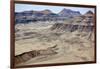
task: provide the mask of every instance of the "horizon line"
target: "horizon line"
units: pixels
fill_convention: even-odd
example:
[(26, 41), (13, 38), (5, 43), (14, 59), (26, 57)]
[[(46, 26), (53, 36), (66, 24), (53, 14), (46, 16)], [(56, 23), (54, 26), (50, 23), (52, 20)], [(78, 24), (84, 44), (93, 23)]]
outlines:
[(63, 6), (65, 7), (59, 6), (50, 6), (38, 5), (34, 5), (20, 4), (15, 4), (15, 12), (19, 12), (32, 11), (43, 11), (47, 9), (48, 10), (49, 10), (54, 13), (58, 13), (62, 11), (63, 9), (67, 9), (73, 11), (80, 12), (81, 14), (85, 14), (86, 12), (91, 11), (94, 13), (94, 8), (87, 8), (73, 7), (69, 7), (65, 6), (67, 7)]

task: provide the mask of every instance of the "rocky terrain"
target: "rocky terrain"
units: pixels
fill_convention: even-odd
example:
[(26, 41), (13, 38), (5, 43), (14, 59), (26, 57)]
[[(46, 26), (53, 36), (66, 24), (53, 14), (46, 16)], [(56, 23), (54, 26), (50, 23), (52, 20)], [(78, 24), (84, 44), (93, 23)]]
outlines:
[(19, 23), (27, 23), (39, 21), (60, 21), (58, 20), (63, 21), (69, 18), (73, 18), (72, 17), (81, 15), (80, 12), (71, 10), (69, 9), (64, 9), (60, 12), (58, 13), (54, 13), (51, 11), (47, 9), (46, 10), (38, 11), (32, 11), (34, 10), (30, 11), (19, 12), (15, 12), (15, 20), (16, 24)]
[[(91, 11), (86, 12), (84, 15), (80, 14), (81, 13), (77, 11), (73, 11), (69, 9), (64, 9), (58, 14), (56, 14), (51, 11), (46, 9), (47, 10), (41, 11), (28, 11), (19, 13), (15, 13), (16, 15), (15, 22), (16, 20), (15, 31), (15, 62), (16, 66), (25, 65), (45, 64), (58, 63), (62, 63), (79, 62), (94, 61), (94, 31), (94, 16), (95, 14)], [(69, 14), (71, 15), (68, 15)]]

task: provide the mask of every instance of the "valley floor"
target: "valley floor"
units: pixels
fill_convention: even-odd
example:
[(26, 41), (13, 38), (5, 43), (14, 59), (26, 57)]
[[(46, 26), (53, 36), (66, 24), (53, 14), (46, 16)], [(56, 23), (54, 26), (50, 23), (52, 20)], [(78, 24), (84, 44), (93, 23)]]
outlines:
[(44, 64), (61, 63), (79, 62), (94, 61), (94, 41), (89, 40), (88, 37), (87, 33), (85, 32), (77, 32), (79, 31), (71, 32), (60, 31), (54, 30), (55, 31), (50, 30), (50, 28), (52, 25), (53, 24), (48, 24), (44, 26), (45, 25), (35, 24), (26, 25), (28, 24), (24, 25), (20, 25), (18, 26), (17, 24), (15, 28), (19, 29), (15, 34), (16, 38), (14, 39), (16, 40), (15, 43), (15, 55), (18, 55), (23, 53), (26, 52), (34, 50), (41, 50), (49, 48), (47, 47), (52, 47), (56, 45), (58, 49), (56, 50), (54, 50), (58, 53), (54, 55), (53, 54), (49, 55), (43, 55), (32, 58), (30, 60), (23, 62), (19, 64), (16, 65), (18, 66), (23, 65), (27, 65)]

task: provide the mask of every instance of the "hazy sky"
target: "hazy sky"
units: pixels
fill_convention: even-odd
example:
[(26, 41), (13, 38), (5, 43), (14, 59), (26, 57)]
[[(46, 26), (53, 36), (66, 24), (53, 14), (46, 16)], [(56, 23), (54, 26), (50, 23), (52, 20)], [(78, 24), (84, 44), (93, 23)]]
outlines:
[(40, 5), (36, 5), (22, 4), (15, 4), (15, 12), (19, 12), (32, 10), (41, 11), (47, 9), (48, 9), (55, 13), (59, 13), (63, 8), (70, 9), (76, 11), (80, 11), (81, 14), (85, 14), (86, 12), (90, 10), (94, 12), (94, 8), (85, 8), (81, 7), (83, 8), (79, 7), (69, 7), (65, 6), (67, 7), (63, 6), (54, 6)]

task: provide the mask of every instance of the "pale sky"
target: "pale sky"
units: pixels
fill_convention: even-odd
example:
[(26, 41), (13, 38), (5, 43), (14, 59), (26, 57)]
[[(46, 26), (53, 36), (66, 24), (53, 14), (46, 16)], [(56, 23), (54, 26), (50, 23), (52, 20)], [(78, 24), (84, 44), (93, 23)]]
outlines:
[(48, 9), (55, 13), (59, 13), (63, 8), (70, 9), (75, 11), (79, 11), (81, 14), (85, 14), (87, 11), (92, 10), (90, 11), (94, 12), (94, 8), (90, 8), (76, 7), (69, 7), (65, 6), (67, 7), (63, 6), (51, 6), (47, 5), (49, 6), (45, 5), (39, 5), (25, 4), (15, 4), (15, 12), (29, 11), (31, 10), (40, 11), (47, 9)]

